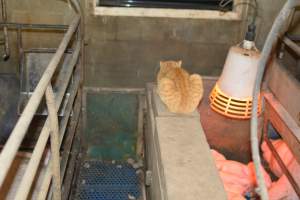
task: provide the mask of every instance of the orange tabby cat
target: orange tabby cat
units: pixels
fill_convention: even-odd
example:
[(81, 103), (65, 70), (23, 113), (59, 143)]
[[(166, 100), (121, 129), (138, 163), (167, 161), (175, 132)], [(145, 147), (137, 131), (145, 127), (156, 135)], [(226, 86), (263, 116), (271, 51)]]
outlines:
[(177, 61), (160, 61), (160, 70), (157, 77), (158, 87), (158, 93), (163, 102), (164, 102), (170, 111), (176, 113), (189, 113), (194, 111), (198, 105), (203, 95), (203, 85), (201, 76), (197, 74), (189, 75), (189, 73), (181, 67), (181, 61), (175, 62)]

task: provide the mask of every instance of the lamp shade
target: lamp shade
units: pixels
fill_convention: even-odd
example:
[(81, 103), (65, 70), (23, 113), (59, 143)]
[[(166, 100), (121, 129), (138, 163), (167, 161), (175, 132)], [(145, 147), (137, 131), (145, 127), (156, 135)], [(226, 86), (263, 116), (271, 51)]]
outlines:
[[(225, 64), (221, 75), (210, 95), (211, 108), (217, 112), (226, 116), (239, 119), (247, 119), (251, 117), (252, 99), (252, 95), (260, 54), (257, 50), (250, 49), (252, 50), (242, 48), (238, 46), (233, 46), (235, 47), (231, 47), (227, 56)], [(260, 104), (258, 109), (260, 114), (261, 108)]]

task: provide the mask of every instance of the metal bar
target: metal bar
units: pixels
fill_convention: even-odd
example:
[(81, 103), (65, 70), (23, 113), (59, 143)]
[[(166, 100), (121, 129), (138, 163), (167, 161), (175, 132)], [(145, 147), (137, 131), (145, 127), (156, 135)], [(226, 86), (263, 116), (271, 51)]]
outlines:
[(300, 197), (300, 188), (299, 186), (291, 174), (282, 160), (271, 142), (268, 137), (267, 130), (268, 122), (270, 122), (278, 132), (295, 156), (297, 162), (299, 163), (299, 156), (300, 144), (297, 135), (300, 136), (300, 129), (297, 125), (285, 110), (275, 98), (271, 93), (265, 93), (264, 95), (266, 102), (264, 120), (264, 136), (265, 140), (273, 155), (283, 172), (292, 186), (298, 197)]
[[(55, 48), (32, 48), (30, 49), (26, 49), (25, 48), (24, 53), (55, 53), (57, 49)], [(73, 53), (73, 49), (67, 48), (69, 49), (66, 49), (65, 53)]]
[[(73, 52), (72, 57), (68, 64), (69, 67), (66, 68), (66, 70), (64, 70), (58, 75), (57, 80), (55, 84), (56, 85), (63, 88), (64, 89), (60, 91), (63, 93), (64, 93), (68, 85), (65, 83), (68, 83), (72, 75), (74, 68), (78, 61), (80, 53), (80, 42), (78, 42), (75, 44), (74, 53)], [(65, 81), (68, 80), (67, 82)]]
[[(66, 170), (67, 164), (69, 157), (69, 153), (71, 149), (75, 133), (74, 127), (74, 131), (72, 131), (68, 132), (66, 140), (66, 145), (62, 154), (62, 165), (61, 169), (62, 177), (64, 178)], [(80, 114), (81, 104), (81, 94), (78, 94), (78, 96), (74, 106), (74, 114), (75, 112), (74, 118), (72, 115), (72, 121), (70, 126), (71, 128), (75, 126), (74, 124), (78, 124)], [(61, 137), (60, 144), (61, 145), (62, 145), (63, 137)]]
[[(83, 130), (86, 130), (87, 126), (87, 98), (88, 92), (84, 86), (82, 89), (82, 106), (81, 110), (82, 114), (81, 120), (82, 118), (82, 126)], [(80, 135), (82, 149), (87, 149), (88, 142), (87, 141), (86, 135), (84, 136), (85, 135)]]
[[(83, 157), (84, 157), (82, 153), (83, 152), (82, 145), (81, 134), (77, 134), (77, 138), (75, 139), (78, 139), (80, 144), (79, 149), (78, 147), (79, 151), (78, 156), (76, 158), (75, 167), (71, 184), (70, 188), (76, 188), (77, 186), (77, 182), (81, 166), (81, 164), (83, 161)], [(76, 191), (75, 190), (71, 190), (69, 195), (67, 199), (64, 198), (64, 196), (63, 196), (63, 200), (64, 200), (76, 199), (75, 194)], [(77, 131), (78, 129), (82, 130), (82, 123), (79, 123), (79, 128), (78, 126)], [(82, 115), (81, 118), (82, 120)]]
[(51, 84), (50, 83), (46, 90), (46, 103), (48, 108), (48, 112), (50, 124), (50, 130), (51, 154), (51, 159), (52, 171), (53, 179), (52, 179), (54, 187), (54, 200), (60, 200), (61, 198), (60, 176), (60, 162), (59, 148), (60, 150), (59, 143), (59, 138), (58, 133), (59, 135), (59, 129), (57, 112), (55, 106), (55, 98)]
[(282, 160), (276, 150), (271, 142), (268, 138), (265, 138), (265, 140), (273, 155), (283, 172), (286, 177), (287, 177), (289, 181), (296, 193), (299, 198), (300, 196), (300, 190), (299, 186), (291, 174)]
[[(51, 162), (50, 165), (47, 166), (46, 170), (42, 184), (40, 192), (37, 199), (42, 200), (46, 199), (50, 184), (51, 180)], [(80, 114), (80, 99), (75, 109), (74, 122), (71, 126), (68, 132), (68, 136), (70, 133), (70, 135), (73, 140), (73, 138), (77, 125)], [(64, 153), (62, 156), (62, 160), (63, 162), (61, 170), (62, 178), (61, 180), (62, 182), (65, 174), (65, 170), (67, 166), (67, 159), (68, 154)], [(72, 141), (70, 141), (66, 151), (64, 152), (68, 152), (72, 144)], [(60, 146), (63, 140), (63, 133), (61, 130), (60, 144)]]
[[(73, 198), (69, 198), (71, 190), (71, 186), (74, 179), (75, 179), (76, 163), (81, 149), (80, 148), (80, 141), (77, 135), (80, 134), (76, 132), (75, 134), (74, 143), (71, 150), (70, 155), (70, 160), (67, 166), (68, 166), (67, 171), (65, 176), (66, 176), (63, 182), (64, 187), (62, 191), (63, 192), (62, 199), (63, 200), (71, 199)], [(81, 128), (79, 127), (77, 127), (77, 130)], [(79, 125), (80, 127), (80, 124)]]
[(137, 134), (136, 151), (136, 155), (138, 155), (140, 159), (144, 157), (144, 136), (143, 132), (144, 124), (144, 100), (141, 94), (139, 94), (138, 97), (138, 123)]
[(269, 109), (266, 109), (264, 115), (264, 126), (263, 131), (264, 135), (264, 139), (274, 157), (282, 170), (284, 174), (288, 179), (295, 191), (299, 198), (300, 192), (299, 186), (289, 171), (274, 147), (268, 136), (268, 127), (269, 121), (272, 121), (270, 117)]
[[(49, 188), (49, 186), (51, 182), (51, 170), (47, 170), (46, 170), (42, 184), (40, 188), (40, 193), (39, 191), (38, 197), (37, 199), (41, 200), (45, 200), (47, 196)], [(47, 166), (50, 166), (51, 168), (51, 163)], [(46, 168), (48, 169), (48, 167)]]
[(141, 88), (115, 88), (99, 87), (84, 87), (84, 91), (86, 91), (88, 93), (96, 94), (100, 92), (118, 92), (122, 93), (139, 94), (145, 94), (145, 89)]
[[(42, 130), (35, 147), (33, 152), (32, 157), (29, 162), (27, 168), (25, 172), (18, 190), (19, 191), (25, 190), (26, 187), (27, 195), (30, 190), (31, 185), (34, 179), (34, 174), (35, 176), (40, 161), (45, 147), (49, 136), (49, 115)], [(69, 66), (66, 70), (65, 72), (60, 73), (59, 77), (64, 77), (64, 80), (63, 80), (59, 78), (60, 81), (57, 83), (60, 87), (55, 100), (56, 100), (56, 108), (58, 112), (58, 110), (62, 101), (65, 92), (69, 82), (74, 67), (77, 61), (79, 54), (80, 49), (80, 45), (77, 45), (77, 46), (68, 66)]]
[(269, 119), (274, 127), (280, 134), (292, 152), (295, 156), (295, 158), (300, 165), (300, 128), (297, 124), (289, 114), (283, 107), (275, 98), (271, 93), (266, 93), (265, 92), (264, 97), (266, 101), (266, 110), (268, 110), (270, 116)]
[[(51, 160), (52, 172), (53, 180), (52, 178), (54, 189), (54, 200), (60, 200), (61, 198), (61, 187), (60, 166), (60, 154), (59, 149), (60, 151), (59, 138), (59, 124), (58, 119), (55, 102), (55, 96), (51, 85), (50, 83), (46, 90), (46, 103), (48, 108), (48, 112), (50, 124), (50, 134), (51, 140), (50, 138), (51, 146)], [(17, 198), (15, 199), (19, 199), (21, 198)]]
[[(8, 33), (7, 26), (3, 26), (4, 40), (4, 52), (3, 59), (6, 60), (10, 57), (9, 41), (8, 37)], [(7, 21), (6, 7), (6, 3), (5, 0), (1, 0), (2, 14), (2, 18), (4, 23), (8, 22)]]
[(59, 47), (57, 51), (51, 60), (48, 66), (40, 80), (33, 94), (29, 100), (23, 112), (13, 130), (2, 151), (0, 155), (0, 187), (1, 187), (8, 171), (22, 141), (25, 135), (33, 117), (41, 101), (45, 91), (57, 67), (57, 66), (61, 59), (74, 33), (77, 28), (80, 21), (80, 17), (76, 16), (72, 22)]
[[(23, 88), (24, 83), (23, 76), (25, 72), (24, 71), (24, 53), (23, 49), (22, 34), (21, 29), (17, 29), (17, 38), (18, 54), (19, 58), (18, 59), (19, 63), (19, 67), (18, 71), (20, 75), (20, 83), (19, 87), (21, 91), (25, 88)], [(20, 109), (20, 105), (18, 108), (18, 113), (21, 113)]]
[(80, 75), (76, 76), (74, 81), (73, 86), (71, 89), (71, 92), (68, 103), (66, 107), (66, 110), (65, 115), (61, 121), (60, 134), (60, 147), (63, 140), (64, 134), (65, 136), (65, 131), (67, 127), (70, 115), (71, 115), (72, 110), (76, 95), (78, 95), (77, 92), (80, 86), (80, 81), (79, 83)]
[(300, 35), (295, 35), (287, 33), (286, 35), (289, 39), (293, 41), (298, 42), (300, 41)]
[(17, 29), (19, 28), (23, 30), (46, 30), (63, 31), (68, 30), (68, 25), (50, 24), (24, 24), (20, 23), (4, 22), (5, 23), (0, 23), (0, 27), (2, 28), (6, 26), (9, 29)]
[(284, 44), (285, 44), (290, 48), (299, 56), (300, 56), (300, 46), (299, 46), (294, 42), (292, 40), (285, 36), (284, 38), (283, 36), (283, 40)]
[[(68, 104), (66, 109), (65, 116), (62, 120), (61, 122), (60, 135), (60, 141), (59, 145), (60, 147), (64, 138), (66, 128), (68, 123), (69, 117), (71, 113), (74, 101), (77, 94), (77, 92), (80, 86), (80, 77), (79, 70), (76, 72), (78, 72), (76, 76), (75, 74), (75, 78), (73, 86), (71, 89), (71, 93), (70, 95)], [(42, 185), (43, 191), (42, 189), (40, 193), (38, 199), (45, 199), (47, 194), (48, 193), (44, 193), (44, 191), (48, 191), (51, 179), (51, 168), (49, 165), (46, 170), (46, 171)], [(62, 177), (62, 181), (65, 173), (65, 167), (63, 163), (62, 166), (61, 171)], [(76, 121), (78, 121), (77, 112), (74, 111), (75, 115), (74, 117)], [(69, 131), (68, 135), (73, 133)], [(62, 158), (64, 158), (64, 155), (62, 155)]]

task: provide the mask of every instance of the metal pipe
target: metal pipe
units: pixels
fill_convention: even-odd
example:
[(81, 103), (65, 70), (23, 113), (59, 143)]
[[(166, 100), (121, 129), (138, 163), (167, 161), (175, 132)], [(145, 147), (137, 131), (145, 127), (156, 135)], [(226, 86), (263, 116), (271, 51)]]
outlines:
[(287, 37), (283, 37), (283, 40), (284, 44), (285, 44), (290, 48), (299, 56), (300, 56), (300, 46), (297, 45), (297, 44)]
[[(3, 58), (5, 61), (9, 59), (10, 55), (9, 42), (8, 34), (8, 30), (7, 26), (3, 26), (4, 40), (4, 53)], [(6, 3), (5, 0), (1, 0), (2, 15), (2, 19), (5, 24), (7, 21), (6, 7)]]
[[(65, 116), (62, 120), (61, 122), (60, 135), (60, 141), (59, 146), (61, 146), (65, 133), (66, 128), (68, 123), (68, 120), (72, 110), (72, 106), (76, 96), (78, 90), (80, 86), (80, 76), (77, 72), (77, 75), (75, 75), (75, 79), (72, 87), (71, 88), (71, 96), (70, 94), (69, 100), (66, 111)], [(44, 176), (44, 179), (42, 183), (41, 191), (39, 194), (38, 199), (45, 199), (47, 194), (45, 191), (48, 191), (51, 179), (51, 166), (47, 166), (46, 172)], [(79, 52), (75, 51), (75, 52), (78, 58), (79, 55)], [(62, 176), (64, 176), (64, 171), (62, 171)]]
[(45, 146), (48, 140), (50, 132), (49, 130), (50, 124), (49, 119), (47, 119), (36, 144), (34, 149), (30, 160), (28, 164), (25, 172), (23, 176), (16, 195), (15, 200), (19, 200), (18, 199), (17, 197), (21, 197), (21, 199), (26, 199), (29, 193), (31, 186), (32, 183), (36, 174), (36, 172), (40, 162), (40, 160), (43, 154)]
[(68, 30), (68, 25), (52, 24), (25, 24), (21, 23), (5, 22), (1, 22), (0, 25), (1, 29), (2, 28), (6, 26), (9, 29), (13, 29), (30, 30), (40, 30), (42, 31), (47, 30), (60, 31), (64, 31)]
[(140, 156), (140, 158), (142, 158), (144, 154), (144, 136), (143, 132), (144, 118), (144, 111), (143, 113), (144, 105), (143, 99), (140, 93), (138, 96), (138, 123), (137, 134), (136, 151), (136, 155)]
[[(43, 181), (41, 185), (40, 191), (38, 195), (38, 198), (37, 199), (41, 200), (45, 200), (47, 196), (49, 188), (49, 186), (51, 182), (51, 170), (46, 170)], [(51, 167), (51, 162), (50, 165)]]
[(22, 141), (25, 135), (33, 117), (41, 101), (45, 91), (66, 49), (74, 33), (77, 28), (80, 21), (80, 17), (76, 16), (72, 22), (68, 30), (59, 46), (57, 51), (51, 60), (49, 64), (35, 89), (24, 110), (12, 132), (3, 149), (0, 155), (0, 187), (2, 186), (3, 182), (15, 156)]
[(300, 198), (300, 189), (297, 183), (287, 168), (287, 167), (282, 160), (282, 159), (279, 155), (272, 143), (269, 139), (269, 138), (266, 137), (265, 141), (272, 153), (272, 154), (280, 167), (282, 171), (289, 181), (294, 190), (299, 198)]
[[(29, 162), (17, 192), (18, 193), (22, 193), (22, 195), (20, 194), (20, 197), (24, 197), (28, 195), (29, 192), (37, 170), (41, 159), (43, 154), (43, 151), (47, 143), (47, 142), (49, 135), (49, 117), (48, 117), (42, 130), (32, 154), (32, 156)], [(57, 112), (59, 108), (70, 79), (75, 64), (78, 58), (80, 46), (79, 43), (76, 47), (74, 54), (73, 54), (69, 64), (69, 68), (65, 70), (67, 71), (65, 72), (61, 72), (62, 76), (63, 77), (59, 76), (59, 80), (61, 80), (58, 84), (60, 87), (55, 100), (57, 104), (56, 105)], [(64, 79), (61, 78), (64, 77)]]
[[(19, 85), (20, 83), (19, 87), (21, 91), (23, 89), (22, 87), (24, 83), (23, 83), (24, 81), (22, 75), (23, 73), (24, 75), (24, 55), (23, 50), (24, 52), (23, 47), (23, 40), (22, 36), (21, 29), (17, 29), (17, 39), (18, 55), (19, 66), (18, 71), (20, 73), (18, 73), (20, 77), (19, 78), (20, 80)], [(20, 114), (20, 108), (18, 108)]]
[(265, 183), (264, 177), (260, 167), (261, 161), (259, 151), (258, 133), (257, 135), (258, 127), (258, 119), (257, 115), (258, 107), (258, 98), (265, 68), (274, 45), (277, 40), (281, 30), (293, 9), (298, 3), (299, 5), (299, 0), (288, 0), (276, 18), (270, 31), (268, 35), (259, 60), (258, 65), (258, 70), (256, 76), (255, 85), (253, 91), (253, 99), (251, 121), (251, 144), (252, 158), (254, 163), (255, 169), (255, 173), (258, 184), (258, 191), (257, 191), (260, 196), (262, 200), (266, 200), (269, 199), (267, 189)]
[(287, 32), (286, 36), (291, 40), (295, 42), (299, 42), (300, 40), (300, 35), (297, 35), (289, 34)]
[[(52, 173), (53, 177), (52, 179), (54, 191), (54, 195), (53, 196), (54, 200), (61, 200), (61, 187), (60, 166), (60, 154), (59, 129), (59, 125), (55, 100), (55, 96), (51, 85), (50, 83), (46, 90), (46, 102), (48, 110), (48, 114), (50, 123), (50, 129), (51, 155), (51, 159)], [(15, 198), (18, 199), (20, 198)]]
[[(26, 49), (22, 52), (27, 53), (55, 53), (57, 49), (55, 48), (29, 48), (31, 49)], [(69, 48), (67, 49), (66, 49), (65, 53), (72, 53), (73, 51), (74, 50)]]
[(74, 11), (82, 17), (83, 17), (82, 12), (82, 10), (78, 1), (76, 0), (69, 0), (70, 3), (72, 8), (74, 9)]
[[(40, 193), (38, 194), (38, 198), (39, 200), (43, 200), (46, 199), (50, 184), (51, 180), (51, 162), (50, 165), (47, 166), (46, 170), (41, 187)], [(62, 159), (61, 176), (62, 174), (61, 185), (65, 175), (65, 171), (68, 163), (67, 164), (67, 160), (68, 152), (64, 152), (63, 157), (62, 155)], [(75, 122), (79, 121), (80, 111), (78, 108), (74, 108), (74, 110), (75, 116), (74, 114)], [(69, 133), (73, 135), (71, 135), (72, 139), (74, 137), (76, 125), (72, 125)], [(63, 135), (64, 131), (60, 131), (61, 135), (60, 140), (60, 146), (62, 143), (63, 139)], [(66, 150), (71, 148), (72, 144), (70, 140), (70, 143), (66, 149)], [(79, 78), (77, 81), (78, 85), (76, 88), (80, 87), (79, 86)], [(75, 103), (80, 105), (78, 106), (82, 105), (81, 104), (77, 102)], [(75, 107), (78, 107), (76, 104)], [(74, 99), (75, 101), (75, 97), (74, 95)]]
[[(81, 91), (79, 91), (75, 94), (77, 94), (76, 98), (73, 99), (74, 106), (70, 108), (72, 108), (74, 114), (71, 118), (70, 124), (68, 128), (68, 130), (65, 134), (66, 136), (65, 140), (67, 141), (64, 144), (64, 149), (62, 153), (62, 162), (61, 173), (63, 174), (62, 177), (64, 178), (68, 162), (69, 158), (69, 154), (71, 150), (73, 142), (75, 135), (76, 129), (78, 125), (79, 118), (81, 113)], [(63, 139), (61, 136), (60, 145), (62, 145)]]
[(68, 156), (70, 157), (70, 160), (68, 161), (67, 168), (68, 166), (67, 171), (64, 180), (64, 187), (62, 191), (63, 195), (62, 198), (63, 200), (67, 200), (71, 199), (71, 195), (69, 194), (73, 191), (72, 190), (71, 188), (76, 178), (76, 174), (78, 166), (77, 162), (81, 151), (80, 146), (80, 140), (78, 137), (79, 133), (78, 133), (81, 128), (80, 125), (82, 123), (78, 123), (77, 127), (76, 128), (76, 132), (73, 140), (74, 140), (73, 144)]

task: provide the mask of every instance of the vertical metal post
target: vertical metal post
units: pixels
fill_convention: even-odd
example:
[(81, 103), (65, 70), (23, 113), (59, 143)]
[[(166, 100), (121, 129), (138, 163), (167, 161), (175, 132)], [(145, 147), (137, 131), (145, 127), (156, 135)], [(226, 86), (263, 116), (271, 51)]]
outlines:
[[(3, 26), (4, 40), (4, 53), (3, 58), (5, 61), (9, 58), (10, 54), (9, 46), (8, 35), (8, 31), (7, 26)], [(6, 5), (6, 4), (5, 0), (1, 0), (2, 16), (2, 20), (5, 24), (7, 22)]]
[[(22, 31), (20, 26), (17, 26), (17, 39), (18, 53), (19, 67), (18, 71), (21, 76), (23, 73), (22, 68), (23, 62), (22, 64), (23, 58), (23, 46)], [(21, 78), (20, 80), (22, 80)]]
[(54, 192), (53, 195), (54, 200), (61, 200), (61, 194), (60, 167), (60, 163), (59, 142), (59, 129), (57, 112), (56, 111), (55, 98), (51, 84), (49, 84), (46, 90), (46, 102), (48, 110), (48, 113), (50, 121), (50, 127), (51, 153), (51, 158), (52, 172), (53, 178), (52, 180)]

